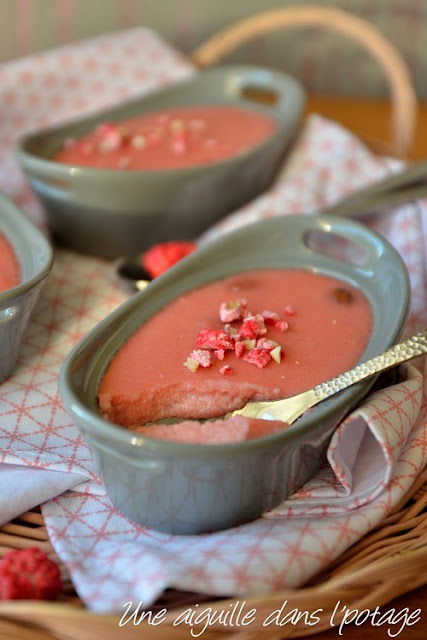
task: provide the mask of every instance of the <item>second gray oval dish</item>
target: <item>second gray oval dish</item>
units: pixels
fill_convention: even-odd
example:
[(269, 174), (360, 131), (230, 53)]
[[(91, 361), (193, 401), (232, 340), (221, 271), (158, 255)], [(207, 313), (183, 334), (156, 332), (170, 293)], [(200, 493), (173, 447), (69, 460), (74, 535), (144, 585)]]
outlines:
[[(17, 157), (34, 191), (43, 204), (54, 239), (68, 248), (79, 252), (111, 258), (137, 253), (158, 242), (194, 238), (226, 214), (257, 196), (269, 186), (286, 152), (297, 134), (304, 105), (304, 93), (300, 84), (289, 75), (259, 67), (230, 65), (205, 71), (188, 80), (180, 82), (168, 88), (73, 123), (29, 134), (18, 142)], [(194, 106), (207, 104), (231, 105), (243, 107), (270, 116), (276, 124), (274, 132), (262, 142), (228, 159), (208, 164), (176, 169), (146, 170), (112, 170), (66, 165), (51, 159), (68, 137), (78, 138), (105, 121), (121, 121), (139, 114), (154, 112), (171, 107)], [(272, 94), (270, 103), (253, 97)]]
[[(115, 353), (137, 328), (171, 300), (189, 290), (231, 274), (259, 268), (302, 268), (332, 276), (360, 288), (371, 304), (374, 321), (368, 345), (361, 357), (365, 360), (387, 349), (399, 339), (407, 317), (410, 295), (408, 274), (400, 256), (386, 240), (357, 222), (331, 216), (302, 215), (277, 217), (255, 223), (221, 237), (190, 255), (131, 298), (104, 320), (77, 345), (65, 362), (60, 375), (60, 391), (63, 402), (92, 451), (97, 470), (114, 505), (127, 517), (148, 527), (171, 533), (192, 534), (228, 528), (247, 522), (276, 506), (308, 480), (323, 461), (332, 433), (343, 418), (368, 391), (373, 381), (362, 382), (327, 400), (302, 417), (288, 430), (246, 442), (212, 445), (178, 443), (156, 440), (115, 425), (102, 417), (97, 407), (97, 390), (103, 375)], [(351, 245), (358, 259), (344, 260), (333, 254), (334, 240)]]

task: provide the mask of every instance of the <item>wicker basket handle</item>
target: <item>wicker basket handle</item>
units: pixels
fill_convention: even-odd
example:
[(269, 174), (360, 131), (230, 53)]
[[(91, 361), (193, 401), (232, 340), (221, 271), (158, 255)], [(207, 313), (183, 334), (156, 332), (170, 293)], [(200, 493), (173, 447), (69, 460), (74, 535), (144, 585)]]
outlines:
[(224, 28), (195, 50), (192, 55), (192, 60), (198, 67), (203, 68), (211, 66), (231, 51), (252, 38), (283, 28), (297, 28), (303, 26), (321, 26), (350, 37), (362, 45), (379, 63), (386, 75), (391, 95), (391, 128), (389, 145), (391, 153), (399, 157), (407, 157), (414, 139), (417, 114), (417, 101), (407, 65), (393, 45), (385, 38), (368, 22), (339, 9), (314, 5), (302, 7), (291, 7), (262, 12)]

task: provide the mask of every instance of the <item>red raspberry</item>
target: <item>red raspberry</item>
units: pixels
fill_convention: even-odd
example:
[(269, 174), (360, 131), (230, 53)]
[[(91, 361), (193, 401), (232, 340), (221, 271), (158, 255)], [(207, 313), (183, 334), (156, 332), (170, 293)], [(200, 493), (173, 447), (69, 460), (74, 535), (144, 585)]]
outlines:
[(255, 348), (249, 351), (243, 358), (243, 360), (251, 364), (255, 364), (258, 368), (262, 368), (270, 362), (271, 358), (269, 351), (265, 349)]
[(204, 349), (196, 349), (191, 352), (190, 357), (194, 359), (201, 367), (207, 368), (212, 365), (212, 358), (211, 351)]
[(285, 307), (284, 310), (285, 315), (290, 316), (294, 316), (295, 314), (295, 310), (289, 305)]
[(117, 125), (115, 122), (111, 121), (105, 121), (101, 123), (96, 127), (96, 130), (99, 134), (101, 137), (117, 129)]
[(104, 151), (111, 151), (116, 150), (123, 146), (129, 137), (125, 130), (117, 124), (113, 122), (104, 122), (96, 128), (100, 136), (100, 148)]
[(245, 342), (241, 342), (237, 341), (235, 343), (235, 354), (237, 358), (241, 358), (243, 355), (246, 349), (246, 345)]
[(244, 320), (239, 330), (239, 335), (245, 338), (252, 339), (265, 335), (267, 332), (265, 325), (264, 319), (261, 314), (257, 314), (254, 316), (247, 316)]
[(94, 150), (94, 145), (87, 142), (82, 142), (80, 141), (76, 144), (78, 144), (78, 149), (79, 153), (85, 157), (87, 157), (93, 154)]
[(194, 243), (186, 241), (172, 241), (158, 244), (146, 251), (142, 258), (142, 265), (151, 278), (155, 278), (181, 259), (193, 252), (197, 248)]
[(34, 546), (24, 550), (10, 550), (0, 561), (0, 600), (21, 599), (51, 600), (56, 599), (62, 590), (62, 584), (59, 567), (43, 552)]
[(172, 137), (171, 146), (173, 153), (179, 155), (183, 155), (187, 153), (188, 149), (188, 139), (185, 132), (175, 132)]
[(270, 352), (271, 351), (279, 345), (275, 342), (268, 339), (264, 337), (263, 337), (257, 340), (256, 347), (260, 349), (264, 349)]
[(283, 320), (281, 321), (276, 322), (274, 326), (278, 329), (283, 332), (288, 330), (289, 326), (287, 322)]
[(220, 368), (220, 374), (223, 375), (229, 375), (234, 373), (234, 370), (228, 365), (224, 365), (224, 366)]
[(264, 310), (261, 315), (264, 319), (265, 324), (268, 325), (274, 325), (278, 320), (279, 322), (279, 317), (277, 313), (268, 310)]
[(216, 350), (221, 349), (225, 350), (230, 349), (234, 349), (234, 343), (230, 336), (225, 331), (205, 329), (200, 331), (196, 339), (196, 345), (198, 349), (212, 349)]
[(247, 299), (237, 299), (230, 301), (221, 303), (219, 311), (220, 319), (223, 323), (230, 323), (236, 320), (240, 320), (245, 316), (247, 309)]

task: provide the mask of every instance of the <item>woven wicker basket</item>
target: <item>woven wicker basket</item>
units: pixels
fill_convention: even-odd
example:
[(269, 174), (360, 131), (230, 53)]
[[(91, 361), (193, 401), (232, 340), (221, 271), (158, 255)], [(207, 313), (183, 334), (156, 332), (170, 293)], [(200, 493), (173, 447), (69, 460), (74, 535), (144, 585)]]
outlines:
[(417, 116), (417, 102), (408, 68), (400, 54), (388, 40), (369, 22), (338, 9), (313, 5), (301, 7), (291, 7), (262, 12), (225, 28), (212, 37), (193, 52), (192, 60), (200, 68), (206, 68), (216, 63), (239, 46), (252, 39), (280, 29), (295, 29), (303, 27), (314, 27), (325, 28), (339, 33), (355, 41), (367, 51), (384, 72), (390, 88), (391, 106), (390, 139), (386, 143), (371, 139), (366, 141), (376, 152), (387, 153), (402, 158), (407, 158), (414, 139)]
[[(303, 623), (275, 629), (261, 627), (255, 622), (242, 630), (216, 625), (205, 631), (202, 637), (211, 640), (225, 638), (236, 640), (249, 640), (258, 638), (279, 639), (307, 636), (330, 628), (331, 613), (338, 601), (345, 602), (348, 607), (360, 610), (380, 606), (426, 583), (427, 577), (421, 568), (427, 566), (427, 469), (425, 469), (404, 498), (379, 526), (342, 555), (337, 561), (303, 588), (282, 590), (270, 596), (246, 598), (247, 610), (254, 608), (257, 612), (257, 620), (263, 620), (287, 600), (288, 610), (311, 611), (323, 609), (316, 627), (309, 627)], [(137, 626), (128, 625), (118, 628), (120, 616), (100, 615), (87, 611), (75, 593), (66, 572), (51, 545), (39, 510), (33, 510), (0, 529), (0, 555), (11, 549), (38, 546), (61, 565), (65, 586), (61, 602), (43, 603), (20, 601), (0, 603), (0, 636), (2, 640), (22, 638), (31, 630), (31, 640), (86, 640), (101, 637), (105, 640), (136, 638), (148, 640), (178, 640), (189, 637), (188, 630), (172, 625), (182, 609), (203, 601), (203, 609), (210, 606), (213, 610), (224, 611), (235, 601), (231, 600), (201, 598), (195, 594), (174, 591), (166, 592), (153, 608), (153, 613), (164, 607), (168, 610), (167, 619), (157, 627), (144, 622)], [(337, 615), (334, 620), (338, 625), (342, 618)]]
[[(257, 621), (246, 627), (233, 629), (220, 624), (212, 626), (203, 633), (203, 640), (226, 638), (234, 640), (249, 640), (257, 638), (280, 639), (306, 636), (330, 629), (331, 614), (338, 600), (360, 610), (383, 605), (395, 598), (427, 583), (427, 575), (419, 569), (427, 564), (427, 468), (397, 506), (378, 527), (346, 552), (332, 565), (302, 588), (282, 590), (270, 596), (252, 597), (246, 600), (247, 609), (254, 608), (257, 612), (257, 620), (263, 620), (287, 599), (289, 609), (305, 611), (323, 610), (314, 628), (303, 623), (274, 628), (264, 628)], [(36, 508), (0, 528), (0, 556), (12, 549), (38, 546), (60, 564), (65, 585), (61, 599), (54, 603), (19, 601), (0, 603), (0, 639), (5, 640), (29, 637), (33, 640), (86, 640), (101, 637), (105, 640), (114, 639), (177, 640), (190, 637), (188, 629), (172, 625), (181, 610), (197, 603), (218, 611), (227, 610), (237, 600), (227, 600), (170, 590), (153, 607), (154, 612), (166, 607), (167, 619), (157, 626), (143, 622), (137, 626), (128, 624), (119, 628), (120, 616), (95, 614), (86, 610), (74, 590), (66, 570), (52, 548), (40, 510)], [(310, 25), (334, 29), (355, 39), (369, 51), (380, 64), (387, 75), (391, 96), (391, 131), (387, 151), (397, 157), (406, 157), (414, 137), (417, 108), (416, 100), (407, 68), (397, 51), (368, 23), (336, 9), (308, 6), (265, 12), (226, 28), (194, 52), (193, 61), (202, 68), (212, 65), (234, 48), (250, 38), (280, 28), (293, 28)], [(342, 618), (337, 615), (334, 620), (338, 625)]]

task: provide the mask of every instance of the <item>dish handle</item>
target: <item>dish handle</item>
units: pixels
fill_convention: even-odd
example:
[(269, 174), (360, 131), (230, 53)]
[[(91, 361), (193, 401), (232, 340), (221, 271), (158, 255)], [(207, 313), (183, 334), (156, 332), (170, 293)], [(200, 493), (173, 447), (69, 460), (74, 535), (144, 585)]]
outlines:
[(313, 220), (314, 224), (309, 223), (303, 228), (301, 238), (305, 250), (325, 255), (329, 260), (350, 265), (367, 274), (372, 274), (382, 260), (387, 251), (387, 245), (384, 239), (371, 230), (368, 235), (365, 227), (343, 218), (326, 215), (306, 217)]
[[(277, 74), (274, 70), (258, 67), (240, 65), (226, 73), (224, 90), (227, 95), (255, 106), (273, 111), (282, 111), (290, 117), (290, 113), (299, 114), (303, 108), (305, 100), (305, 93), (301, 85), (292, 76)], [(295, 106), (290, 112), (290, 104)]]

